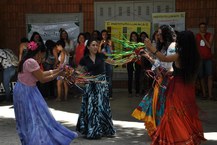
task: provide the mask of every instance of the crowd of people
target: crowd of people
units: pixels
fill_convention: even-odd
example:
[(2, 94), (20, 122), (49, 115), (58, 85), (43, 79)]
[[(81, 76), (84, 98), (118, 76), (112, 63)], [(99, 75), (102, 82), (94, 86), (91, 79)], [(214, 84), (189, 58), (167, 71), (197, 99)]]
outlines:
[[(94, 76), (93, 80), (85, 84), (82, 96), (82, 100), (80, 112), (76, 127), (76, 130), (89, 139), (97, 139), (104, 137), (115, 136), (116, 130), (113, 125), (110, 104), (110, 99), (112, 99), (112, 82), (113, 66), (105, 62), (106, 59), (113, 56), (109, 54), (115, 53), (114, 43), (110, 38), (107, 30), (100, 31), (95, 30), (91, 33), (80, 33), (77, 38), (77, 42), (73, 42), (69, 38), (67, 31), (60, 29), (60, 39), (56, 42), (48, 39), (45, 43), (38, 32), (34, 32), (28, 42), (28, 38), (22, 38), (19, 49), (18, 66), (8, 65), (2, 56), (7, 54), (2, 49), (0, 52), (0, 59), (6, 75), (15, 75), (15, 67), (17, 67), (17, 82), (13, 91), (13, 101), (18, 134), (23, 145), (58, 144), (67, 145), (78, 136), (76, 132), (71, 131), (57, 122), (49, 111), (48, 107), (44, 98), (48, 97), (60, 101), (66, 101), (68, 98), (68, 83), (65, 77), (65, 66), (70, 66), (83, 71), (88, 72), (89, 75)], [(174, 144), (174, 145), (189, 144), (193, 145), (198, 144), (205, 140), (199, 114), (199, 110), (196, 101), (195, 81), (199, 79), (201, 83), (202, 93), (202, 99), (207, 99), (216, 100), (212, 93), (212, 56), (211, 49), (213, 41), (213, 35), (206, 31), (207, 26), (205, 22), (199, 25), (200, 31), (196, 36), (190, 31), (184, 31), (178, 32), (168, 25), (162, 25), (153, 35), (150, 40), (146, 32), (131, 32), (129, 41), (135, 43), (141, 42), (145, 44), (144, 46), (135, 50), (136, 58), (126, 64), (128, 76), (128, 89), (129, 97), (133, 97), (133, 86), (135, 86), (135, 97), (144, 96), (138, 106), (132, 113), (132, 116), (139, 120), (144, 121), (146, 130), (151, 138), (153, 145)], [(205, 77), (208, 77), (208, 97), (205, 88)], [(10, 90), (6, 90), (6, 99), (10, 101)], [(6, 89), (8, 85), (10, 79), (3, 82)], [(130, 48), (125, 48), (122, 50), (127, 52)], [(135, 81), (133, 81), (133, 73), (135, 76)]]

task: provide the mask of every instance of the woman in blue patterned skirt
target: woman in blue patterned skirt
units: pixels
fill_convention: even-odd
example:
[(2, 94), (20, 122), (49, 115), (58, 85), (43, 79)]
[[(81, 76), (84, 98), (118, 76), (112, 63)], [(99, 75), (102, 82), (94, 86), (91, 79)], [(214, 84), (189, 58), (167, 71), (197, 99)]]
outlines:
[(99, 44), (97, 40), (91, 39), (87, 41), (87, 45), (85, 49), (85, 54), (83, 58), (82, 58), (78, 67), (78, 69), (83, 68), (91, 75), (95, 76), (93, 81), (92, 82), (85, 85), (84, 94), (82, 98), (81, 110), (79, 116), (76, 130), (87, 137), (89, 139), (98, 139), (104, 136), (112, 136), (115, 134), (115, 130), (113, 126), (112, 117), (109, 100), (108, 89), (108, 83), (106, 82), (105, 69), (105, 64), (104, 60), (105, 58), (104, 54), (100, 53), (98, 53), (99, 48)]

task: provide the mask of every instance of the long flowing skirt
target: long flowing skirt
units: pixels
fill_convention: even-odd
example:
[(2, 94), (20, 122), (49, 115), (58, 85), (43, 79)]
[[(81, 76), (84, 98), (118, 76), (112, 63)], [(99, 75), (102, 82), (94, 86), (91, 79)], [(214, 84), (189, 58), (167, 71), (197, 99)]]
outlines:
[(155, 84), (154, 88), (151, 89), (148, 94), (146, 94), (136, 109), (133, 111), (132, 116), (137, 119), (140, 120), (144, 121), (145, 125), (145, 127), (150, 137), (160, 123), (163, 115), (164, 114), (165, 104), (165, 95), (164, 95), (168, 81), (168, 77), (165, 76), (163, 79), (162, 77), (158, 79), (158, 83), (155, 83)]
[(86, 135), (87, 138), (92, 139), (96, 139), (100, 138), (104, 136), (111, 136), (115, 134), (115, 130), (113, 126), (111, 110), (109, 101), (108, 90), (108, 84), (103, 82), (107, 80), (106, 79), (105, 75), (102, 75), (94, 80), (99, 82), (94, 82), (87, 84), (86, 83), (84, 95), (82, 97), (81, 111), (80, 112), (76, 130), (80, 132), (81, 134)]
[(73, 132), (66, 128), (56, 121), (49, 110), (47, 105), (41, 94), (36, 86), (30, 87), (32, 86), (27, 86), (19, 82), (17, 82), (14, 89), (14, 93), (13, 98), (15, 115), (16, 119), (16, 123), (17, 131), (21, 141), (22, 145), (69, 145), (72, 140), (77, 137), (77, 133)]
[(203, 134), (203, 130), (200, 119), (199, 118), (198, 111), (198, 107), (196, 103), (195, 92), (195, 88), (194, 84), (186, 84), (184, 83), (182, 78), (180, 77), (174, 77), (170, 82), (167, 88), (166, 95), (166, 106), (165, 111), (160, 124), (157, 128), (157, 130), (153, 133), (151, 137), (153, 142), (152, 141), (152, 145), (181, 145), (185, 144), (190, 145), (198, 145), (202, 142), (200, 141), (206, 140)]

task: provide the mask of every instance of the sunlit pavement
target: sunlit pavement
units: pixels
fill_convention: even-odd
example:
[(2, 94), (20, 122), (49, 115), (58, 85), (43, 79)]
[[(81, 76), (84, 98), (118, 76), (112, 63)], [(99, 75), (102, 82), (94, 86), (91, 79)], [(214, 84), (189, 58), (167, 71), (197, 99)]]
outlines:
[[(131, 117), (131, 113), (138, 104), (143, 97), (128, 97), (126, 90), (114, 90), (114, 95), (111, 101), (111, 105), (113, 117), (113, 121), (117, 132), (115, 137), (109, 138), (104, 137), (98, 140), (90, 140), (86, 139), (81, 135), (70, 144), (78, 145), (134, 145), (132, 144), (141, 145), (150, 145), (151, 141), (144, 128), (144, 124), (141, 122)], [(65, 126), (71, 129), (71, 130), (75, 130), (75, 126), (77, 122), (78, 115), (80, 108), (81, 100), (79, 97), (75, 98), (71, 95), (69, 95), (69, 100), (66, 102), (56, 102), (53, 100), (47, 100), (48, 105), (51, 111), (55, 118)], [(19, 139), (17, 135), (16, 130), (15, 119), (13, 109), (11, 104), (4, 103), (0, 102), (0, 145), (19, 145), (20, 143)], [(205, 135), (208, 141), (204, 142), (203, 145), (217, 145), (217, 101), (203, 100), (198, 99), (198, 104), (203, 112), (202, 116), (203, 124)]]

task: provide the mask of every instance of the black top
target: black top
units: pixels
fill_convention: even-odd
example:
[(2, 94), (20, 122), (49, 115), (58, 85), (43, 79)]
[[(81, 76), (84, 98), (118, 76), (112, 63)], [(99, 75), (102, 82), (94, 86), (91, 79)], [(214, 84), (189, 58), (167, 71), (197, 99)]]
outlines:
[(184, 74), (183, 73), (183, 69), (176, 67), (175, 63), (172, 64), (174, 71), (173, 72), (173, 76), (183, 76)]
[(104, 74), (105, 72), (105, 65), (104, 58), (105, 60), (105, 55), (101, 53), (97, 53), (96, 56), (95, 63), (90, 59), (89, 55), (84, 56), (80, 61), (79, 65), (80, 64), (82, 66), (84, 66), (87, 72), (91, 74), (89, 75), (95, 75)]

